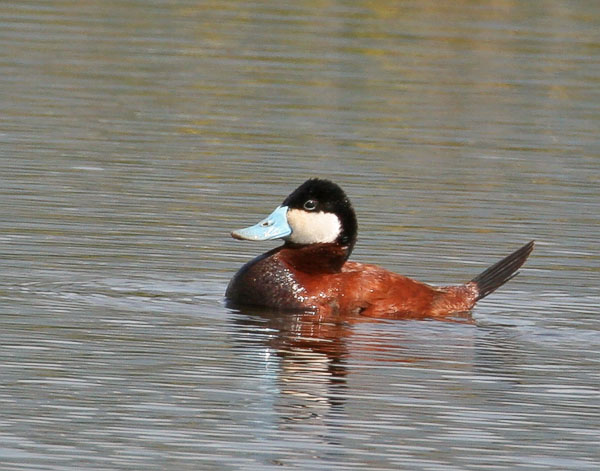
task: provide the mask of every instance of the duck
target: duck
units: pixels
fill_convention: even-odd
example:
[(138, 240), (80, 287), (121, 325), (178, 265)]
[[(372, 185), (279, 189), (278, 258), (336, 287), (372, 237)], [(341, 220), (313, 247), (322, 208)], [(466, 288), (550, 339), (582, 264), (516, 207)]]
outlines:
[(477, 302), (495, 291), (516, 275), (533, 250), (535, 241), (531, 241), (465, 283), (438, 287), (393, 272), (374, 264), (364, 263), (348, 260), (357, 241), (358, 227), (357, 218), (349, 198), (339, 185), (327, 179), (310, 178), (294, 190), (269, 216), (252, 226), (231, 232), (233, 239), (255, 241), (282, 240), (282, 245), (256, 257), (242, 266), (229, 282), (225, 296), (230, 305), (259, 307), (283, 311), (302, 311), (316, 313), (322, 318), (360, 316), (385, 319), (420, 318), (443, 318), (471, 311)]

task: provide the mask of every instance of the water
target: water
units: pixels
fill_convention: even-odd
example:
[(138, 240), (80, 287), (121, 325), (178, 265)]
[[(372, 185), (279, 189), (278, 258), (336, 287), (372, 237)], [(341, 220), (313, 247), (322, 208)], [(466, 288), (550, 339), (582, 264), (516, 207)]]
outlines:
[[(0, 5), (0, 272), (0, 469), (225, 469), (586, 470), (600, 466), (599, 289), (598, 223), (600, 184), (598, 27), (600, 11), (596, 2), (405, 2), (217, 2), (28, 2)], [(375, 263), (437, 285), (465, 281), (531, 238), (539, 242), (521, 275), (475, 308), (472, 322), (366, 322), (353, 325), (314, 324), (304, 316), (227, 309), (222, 299), (228, 280), (243, 262), (275, 245), (234, 242), (227, 233), (260, 220), (305, 178), (325, 175), (345, 187), (357, 209), (361, 231), (353, 259)]]

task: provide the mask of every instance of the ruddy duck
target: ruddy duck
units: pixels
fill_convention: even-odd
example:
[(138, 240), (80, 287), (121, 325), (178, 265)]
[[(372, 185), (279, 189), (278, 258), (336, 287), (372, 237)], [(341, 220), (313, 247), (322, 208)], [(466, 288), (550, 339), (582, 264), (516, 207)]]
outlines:
[(355, 213), (349, 199), (340, 187), (331, 181), (320, 179), (309, 179), (288, 196), (269, 216), (255, 225), (232, 233), (232, 238), (257, 241), (283, 239), (284, 244), (246, 263), (231, 280), (225, 295), (233, 304), (261, 306), (283, 310), (305, 310), (315, 312), (323, 316), (338, 315), (358, 315), (380, 318), (413, 318), (442, 317), (471, 310), (477, 301), (487, 296), (515, 276), (533, 249), (533, 240), (483, 272), (465, 284), (445, 287), (434, 287), (384, 269), (375, 265), (348, 261), (357, 237), (357, 222)]

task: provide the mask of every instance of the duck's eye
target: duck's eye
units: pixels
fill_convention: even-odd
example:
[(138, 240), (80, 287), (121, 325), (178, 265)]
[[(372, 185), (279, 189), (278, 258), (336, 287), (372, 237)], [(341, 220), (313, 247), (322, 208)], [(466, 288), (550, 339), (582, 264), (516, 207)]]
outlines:
[(315, 210), (317, 206), (317, 202), (311, 198), (304, 203), (303, 208), (306, 210), (311, 211)]

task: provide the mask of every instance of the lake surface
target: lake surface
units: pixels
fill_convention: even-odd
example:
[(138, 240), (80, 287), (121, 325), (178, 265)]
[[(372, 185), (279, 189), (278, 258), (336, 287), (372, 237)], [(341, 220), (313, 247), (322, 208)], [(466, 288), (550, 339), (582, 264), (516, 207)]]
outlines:
[[(600, 260), (598, 253), (600, 201), (600, 4), (595, 1), (321, 2), (31, 1), (0, 4), (0, 470), (300, 469), (305, 470), (595, 470), (600, 468)], [(328, 177), (346, 189), (358, 213), (361, 234), (353, 257), (438, 285), (464, 282), (532, 238), (539, 243), (520, 276), (475, 307), (470, 322), (406, 321), (313, 325), (304, 316), (227, 309), (222, 296), (230, 278), (245, 261), (276, 245), (233, 241), (228, 232), (260, 220), (299, 184), (312, 175)]]

